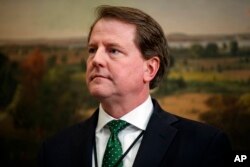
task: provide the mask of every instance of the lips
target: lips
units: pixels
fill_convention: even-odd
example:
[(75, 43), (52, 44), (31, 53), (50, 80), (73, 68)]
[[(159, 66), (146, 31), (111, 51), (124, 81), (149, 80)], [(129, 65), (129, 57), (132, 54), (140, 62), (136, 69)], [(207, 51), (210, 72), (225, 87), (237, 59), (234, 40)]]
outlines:
[(97, 78), (110, 79), (110, 77), (98, 74), (94, 74), (90, 76), (90, 81), (91, 81)]

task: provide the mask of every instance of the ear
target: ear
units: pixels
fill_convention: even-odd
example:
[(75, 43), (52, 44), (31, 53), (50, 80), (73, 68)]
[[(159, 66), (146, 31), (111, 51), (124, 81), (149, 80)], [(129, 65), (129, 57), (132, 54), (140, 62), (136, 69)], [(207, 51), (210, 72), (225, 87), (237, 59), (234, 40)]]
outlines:
[(155, 56), (147, 60), (145, 60), (144, 67), (144, 82), (148, 82), (149, 83), (152, 79), (153, 81), (153, 79), (158, 71), (160, 66), (160, 61), (159, 57)]

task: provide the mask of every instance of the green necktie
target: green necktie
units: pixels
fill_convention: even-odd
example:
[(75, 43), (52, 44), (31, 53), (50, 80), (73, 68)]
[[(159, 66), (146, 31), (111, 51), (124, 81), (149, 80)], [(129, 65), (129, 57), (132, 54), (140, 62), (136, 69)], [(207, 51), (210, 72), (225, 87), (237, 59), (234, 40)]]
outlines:
[[(122, 152), (122, 147), (118, 137), (118, 133), (130, 124), (122, 120), (112, 120), (106, 125), (108, 126), (111, 133), (106, 147), (105, 154), (104, 152), (102, 167), (113, 167), (122, 155), (123, 151)], [(118, 166), (118, 167), (122, 167), (123, 165), (122, 160), (121, 162)]]

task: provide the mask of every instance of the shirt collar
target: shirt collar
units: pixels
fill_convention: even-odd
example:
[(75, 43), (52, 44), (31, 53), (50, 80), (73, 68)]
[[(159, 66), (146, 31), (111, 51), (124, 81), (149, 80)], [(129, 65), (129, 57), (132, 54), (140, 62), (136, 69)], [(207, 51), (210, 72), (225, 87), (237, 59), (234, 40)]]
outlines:
[[(150, 96), (149, 96), (146, 101), (145, 101), (140, 105), (136, 107), (136, 108), (129, 112), (125, 115), (120, 118), (120, 119), (125, 121), (138, 128), (142, 130), (145, 130), (149, 120), (153, 111), (153, 104)], [(116, 119), (114, 118), (105, 112), (100, 103), (99, 108), (99, 114), (98, 121), (96, 129), (96, 132), (99, 132), (106, 124), (112, 120)]]

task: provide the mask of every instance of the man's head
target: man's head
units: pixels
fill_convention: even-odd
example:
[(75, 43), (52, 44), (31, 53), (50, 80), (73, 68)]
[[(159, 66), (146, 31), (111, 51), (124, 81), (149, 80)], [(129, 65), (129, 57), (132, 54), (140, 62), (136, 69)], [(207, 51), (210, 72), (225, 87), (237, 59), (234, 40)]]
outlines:
[(147, 60), (153, 57), (158, 57), (160, 61), (159, 69), (153, 80), (150, 83), (150, 90), (156, 87), (163, 77), (170, 63), (168, 52), (168, 47), (166, 39), (163, 31), (159, 24), (155, 20), (145, 13), (137, 9), (126, 7), (100, 6), (102, 7), (97, 8), (98, 15), (95, 21), (91, 27), (88, 37), (88, 42), (89, 42), (93, 29), (97, 22), (101, 19), (105, 18), (118, 20), (130, 24), (135, 25), (136, 29), (134, 42), (135, 44), (141, 52), (142, 56)]

